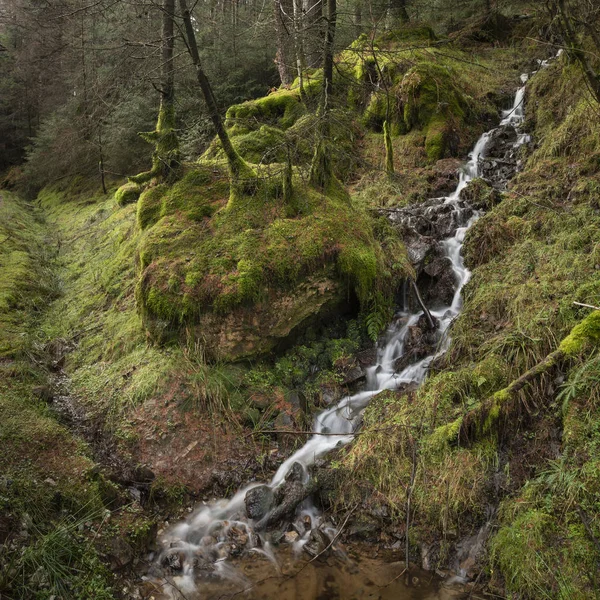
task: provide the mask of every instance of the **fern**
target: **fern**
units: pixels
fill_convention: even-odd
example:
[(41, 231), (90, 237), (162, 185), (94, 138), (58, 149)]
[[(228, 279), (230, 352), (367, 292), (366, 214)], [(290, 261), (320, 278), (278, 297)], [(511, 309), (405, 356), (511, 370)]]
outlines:
[(391, 306), (380, 292), (376, 292), (371, 299), (369, 311), (365, 320), (368, 337), (375, 342), (390, 320), (393, 312)]

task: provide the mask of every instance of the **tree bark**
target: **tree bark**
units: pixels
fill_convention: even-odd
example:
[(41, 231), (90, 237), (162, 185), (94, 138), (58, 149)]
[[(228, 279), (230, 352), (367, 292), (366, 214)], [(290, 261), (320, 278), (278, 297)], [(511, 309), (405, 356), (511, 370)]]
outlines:
[(293, 0), (274, 0), (275, 26), (277, 38), (277, 51), (275, 61), (277, 65), (281, 81), (283, 85), (290, 85), (293, 81), (294, 77), (295, 51), (295, 42), (294, 38), (295, 32), (294, 25), (294, 5)]
[(197, 79), (204, 97), (210, 117), (228, 161), (228, 164), (232, 175), (235, 179), (246, 176), (251, 176), (250, 169), (242, 159), (234, 148), (232, 144), (221, 117), (215, 97), (210, 82), (203, 69), (201, 63), (194, 28), (191, 19), (191, 15), (187, 5), (186, 0), (179, 0), (182, 15), (184, 23), (186, 40), (188, 48), (192, 61), (195, 67)]
[(162, 11), (161, 52), (161, 74), (159, 91), (160, 95), (160, 105), (156, 127), (154, 131), (140, 134), (146, 141), (155, 145), (152, 170), (130, 177), (130, 181), (140, 184), (144, 184), (152, 179), (169, 180), (176, 178), (181, 166), (179, 150), (179, 144), (176, 132), (175, 111), (174, 101), (175, 97), (174, 88), (174, 26), (175, 0), (163, 0)]
[(331, 100), (333, 89), (333, 70), (334, 46), (337, 17), (337, 7), (336, 0), (327, 0), (328, 11), (323, 54), (323, 86), (321, 103), (319, 111), (320, 120), (318, 137), (311, 166), (310, 181), (314, 186), (325, 189), (329, 183), (332, 176), (332, 169), (329, 146), (330, 128), (329, 120), (330, 116)]
[(409, 21), (409, 17), (408, 13), (406, 9), (406, 0), (390, 0), (389, 9), (389, 14), (392, 27), (395, 26), (407, 23)]
[(329, 102), (333, 89), (333, 74), (334, 46), (337, 18), (337, 5), (336, 0), (327, 0), (327, 24), (325, 36), (323, 65), (324, 77), (324, 87), (323, 85), (324, 101), (323, 105), (325, 113), (329, 108)]
[(293, 8), (294, 48), (296, 63), (297, 75), (299, 79), (300, 91), (301, 98), (304, 99), (304, 87), (303, 72), (305, 67), (306, 61), (304, 46), (302, 29), (303, 25), (302, 0), (293, 0)]
[(300, 0), (302, 3), (302, 10), (303, 16), (301, 28), (305, 50), (307, 66), (311, 68), (318, 66), (323, 54), (322, 51), (323, 29), (322, 25), (323, 17), (323, 0)]

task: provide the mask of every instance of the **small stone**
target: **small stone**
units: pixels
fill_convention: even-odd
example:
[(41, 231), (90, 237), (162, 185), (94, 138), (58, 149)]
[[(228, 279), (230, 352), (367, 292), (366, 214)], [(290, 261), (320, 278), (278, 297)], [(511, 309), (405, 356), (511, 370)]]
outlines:
[(329, 538), (321, 529), (312, 529), (307, 543), (303, 546), (303, 550), (313, 558), (324, 553), (330, 542)]
[(108, 557), (111, 569), (115, 570), (117, 569), (121, 569), (131, 564), (134, 556), (134, 552), (130, 545), (121, 537), (114, 537), (109, 542), (109, 546)]
[(284, 541), (291, 544), (295, 542), (299, 538), (299, 534), (295, 531), (289, 531), (284, 534)]

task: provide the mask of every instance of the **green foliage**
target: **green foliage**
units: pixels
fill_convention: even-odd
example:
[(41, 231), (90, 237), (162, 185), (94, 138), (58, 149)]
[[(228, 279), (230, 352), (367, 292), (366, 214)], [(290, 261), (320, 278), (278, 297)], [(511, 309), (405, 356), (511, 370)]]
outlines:
[[(412, 472), (412, 452), (416, 448), (418, 465), (413, 496), (415, 511), (411, 528), (418, 540), (449, 539), (459, 530), (459, 538), (475, 531), (486, 521), (480, 506), (502, 499), (497, 532), (491, 543), (490, 573), (492, 590), (512, 598), (596, 598), (599, 527), (598, 515), (600, 431), (598, 424), (598, 311), (574, 307), (573, 301), (597, 306), (600, 297), (597, 194), (598, 188), (598, 121), (591, 116), (588, 93), (575, 68), (562, 59), (532, 78), (526, 109), (529, 131), (540, 144), (523, 156), (524, 166), (507, 193), (499, 197), (484, 183), (475, 181), (468, 199), (488, 211), (468, 232), (464, 255), (474, 275), (465, 289), (464, 310), (451, 329), (451, 345), (446, 357), (416, 394), (382, 394), (366, 409), (364, 432), (338, 464), (344, 505), (379, 498), (395, 510), (394, 519), (403, 520), (406, 488)], [(570, 358), (561, 365), (570, 372), (558, 394), (553, 361), (517, 394), (506, 386), (558, 348)], [(417, 101), (407, 116), (418, 122), (435, 123), (435, 111), (430, 109), (435, 90), (426, 83), (445, 76), (426, 70), (414, 83)], [(463, 431), (479, 415), (477, 443), (465, 446)], [(429, 126), (422, 141), (435, 148), (437, 131)], [(454, 105), (466, 115), (475, 107), (465, 94), (465, 104)], [(393, 140), (395, 156), (399, 156), (401, 135)], [(405, 155), (414, 164), (423, 159), (414, 153)], [(376, 199), (362, 193), (365, 202)], [(474, 88), (462, 84), (460, 92)], [(418, 93), (424, 80), (423, 97)]]
[(34, 213), (31, 207), (9, 192), (3, 190), (0, 194), (0, 270), (2, 274), (0, 285), (0, 357), (18, 355), (27, 346), (27, 340), (23, 335), (23, 324), (29, 312), (41, 310), (49, 298), (55, 297), (59, 290), (59, 284), (51, 274), (51, 267), (54, 257), (51, 248), (45, 243), (42, 225), (39, 214)]

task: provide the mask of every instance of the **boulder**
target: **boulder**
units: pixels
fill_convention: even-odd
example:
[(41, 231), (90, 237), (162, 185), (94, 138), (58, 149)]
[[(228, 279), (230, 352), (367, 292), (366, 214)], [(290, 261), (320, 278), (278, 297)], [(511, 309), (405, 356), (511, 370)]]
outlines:
[(302, 548), (307, 554), (313, 558), (323, 554), (330, 544), (330, 538), (320, 529), (311, 529), (309, 538)]
[(272, 508), (275, 502), (273, 490), (267, 485), (261, 485), (251, 489), (246, 493), (244, 501), (246, 508), (246, 514), (249, 519), (260, 520), (266, 516)]
[(111, 539), (108, 543), (108, 548), (107, 555), (108, 561), (112, 570), (117, 570), (122, 569), (132, 563), (134, 556), (134, 552), (130, 545), (122, 537), (118, 536)]

